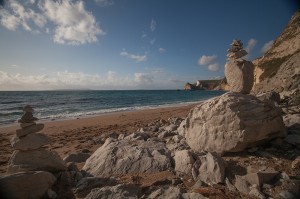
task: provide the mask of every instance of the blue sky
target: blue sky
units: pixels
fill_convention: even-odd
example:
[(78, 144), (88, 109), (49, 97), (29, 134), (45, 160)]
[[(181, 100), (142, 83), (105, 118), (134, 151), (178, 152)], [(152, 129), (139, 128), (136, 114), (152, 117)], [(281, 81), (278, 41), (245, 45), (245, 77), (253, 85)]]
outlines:
[(173, 89), (182, 88), (186, 82), (194, 82), (199, 79), (214, 79), (224, 77), (224, 67), (228, 48), (233, 39), (238, 38), (244, 43), (244, 47), (248, 52), (246, 59), (251, 60), (261, 56), (283, 30), (294, 12), (299, 8), (296, 0), (254, 0), (250, 1), (230, 0), (226, 1), (222, 0), (90, 0), (86, 1), (74, 0), (12, 0), (1, 1), (0, 20), (0, 90), (40, 90), (63, 89)]

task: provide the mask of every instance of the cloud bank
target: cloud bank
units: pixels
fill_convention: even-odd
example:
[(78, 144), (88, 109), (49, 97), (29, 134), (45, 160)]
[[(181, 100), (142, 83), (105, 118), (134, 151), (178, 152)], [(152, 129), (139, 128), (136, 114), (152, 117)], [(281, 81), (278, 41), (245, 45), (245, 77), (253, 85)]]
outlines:
[[(28, 1), (23, 1), (19, 2), (15, 0), (11, 0), (6, 3), (3, 9), (0, 9), (0, 21), (3, 26), (12, 31), (16, 30), (20, 27), (27, 31), (37, 33), (44, 32), (53, 34), (53, 41), (60, 44), (79, 45), (89, 43), (97, 42), (99, 36), (105, 35), (105, 33), (100, 27), (92, 13), (86, 10), (83, 1), (65, 0), (59, 0), (55, 1), (51, 0), (41, 0), (37, 1), (31, 0), (26, 3)], [(113, 1), (103, 0), (97, 0), (98, 3), (108, 4)], [(36, 6), (37, 8), (33, 10)]]

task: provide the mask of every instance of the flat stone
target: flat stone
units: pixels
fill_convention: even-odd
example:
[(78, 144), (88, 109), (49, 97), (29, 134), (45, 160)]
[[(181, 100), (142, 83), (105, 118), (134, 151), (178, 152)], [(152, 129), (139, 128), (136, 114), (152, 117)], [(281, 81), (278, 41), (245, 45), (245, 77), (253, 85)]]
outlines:
[(16, 130), (16, 135), (19, 137), (27, 135), (31, 133), (35, 133), (40, 131), (44, 128), (44, 124), (37, 124), (35, 125), (31, 125), (25, 128), (19, 129)]
[(55, 151), (50, 151), (42, 149), (38, 149), (40, 150), (22, 151), (14, 151), (9, 161), (8, 166), (8, 173), (13, 173), (25, 171), (51, 171), (49, 172), (65, 171), (67, 167), (66, 168), (66, 164), (59, 156)]
[(25, 128), (36, 124), (35, 122), (30, 122), (32, 123), (21, 123), (20, 126), (21, 128)]
[(33, 199), (42, 198), (52, 186), (55, 183), (56, 179), (53, 174), (50, 173), (45, 171), (34, 171), (30, 172), (21, 172), (13, 174), (2, 176), (0, 178), (0, 196), (4, 199), (11, 199), (9, 198), (18, 199)]
[(35, 117), (34, 117), (32, 113), (33, 112), (25, 112), (19, 121), (19, 123), (30, 123), (35, 121), (39, 119)]
[(13, 137), (11, 141), (11, 143), (12, 147), (16, 150), (26, 151), (27, 150), (32, 150), (40, 148), (45, 145), (50, 144), (51, 142), (50, 138), (46, 135), (44, 134), (40, 134), (33, 133), (29, 134), (20, 138), (16, 136)]

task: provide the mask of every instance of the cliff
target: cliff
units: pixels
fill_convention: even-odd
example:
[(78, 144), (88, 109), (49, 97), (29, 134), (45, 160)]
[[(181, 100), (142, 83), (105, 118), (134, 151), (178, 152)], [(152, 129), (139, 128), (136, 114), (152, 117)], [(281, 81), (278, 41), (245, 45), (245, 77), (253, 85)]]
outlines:
[(281, 96), (281, 98), (289, 98), (291, 103), (296, 104), (294, 105), (300, 104), (300, 36), (300, 10), (298, 10), (292, 17), (288, 24), (284, 30), (281, 34), (275, 41), (272, 47), (266, 52), (264, 56), (253, 61), (255, 65), (255, 80), (254, 85), (252, 90), (254, 94), (256, 94), (270, 91), (274, 91), (278, 92)]
[(226, 78), (222, 78), (224, 79), (214, 80), (198, 80), (196, 83), (192, 84), (188, 82), (184, 87), (185, 90), (227, 90), (227, 83)]

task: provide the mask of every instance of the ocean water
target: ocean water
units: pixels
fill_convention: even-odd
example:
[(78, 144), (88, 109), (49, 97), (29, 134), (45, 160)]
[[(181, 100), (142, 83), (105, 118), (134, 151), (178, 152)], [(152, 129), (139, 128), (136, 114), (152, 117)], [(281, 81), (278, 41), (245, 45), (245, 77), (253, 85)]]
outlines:
[(225, 91), (187, 91), (165, 90), (128, 90), (124, 91), (0, 91), (0, 125), (4, 125), (11, 124), (17, 121), (23, 114), (22, 107), (26, 105), (31, 105), (35, 110), (34, 116), (38, 117), (41, 120), (65, 119), (89, 116), (118, 111), (134, 110), (147, 109), (159, 107), (182, 105), (205, 100), (223, 94)]

